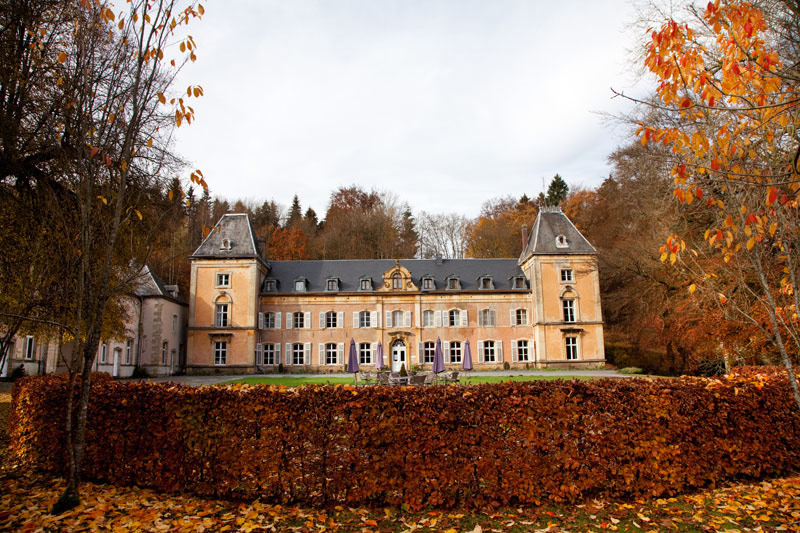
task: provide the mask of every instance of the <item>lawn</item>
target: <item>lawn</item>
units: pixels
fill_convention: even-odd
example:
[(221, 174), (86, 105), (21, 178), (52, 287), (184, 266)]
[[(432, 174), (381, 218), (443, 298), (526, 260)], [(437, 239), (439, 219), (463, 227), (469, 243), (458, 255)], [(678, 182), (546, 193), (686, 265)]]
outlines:
[[(319, 384), (354, 384), (354, 379), (352, 375), (344, 376), (338, 376), (290, 377), (278, 375), (243, 378), (224, 382), (218, 385), (246, 384), (255, 385), (259, 384), (276, 385), (282, 385), (290, 387)], [(462, 373), (461, 380), (463, 384), (471, 384), (497, 383), (515, 381), (528, 381), (570, 379), (589, 380), (598, 378), (583, 376), (530, 376), (526, 375), (514, 376), (466, 376)]]
[[(535, 506), (521, 508), (428, 510), (412, 513), (402, 508), (356, 508), (336, 506), (325, 509), (298, 508), (259, 501), (240, 502), (206, 499), (180, 494), (165, 494), (142, 488), (82, 483), (82, 505), (61, 515), (50, 515), (49, 511), (65, 486), (62, 479), (19, 469), (0, 452), (0, 531), (91, 531), (100, 529), (118, 531), (289, 531), (308, 532), (337, 531), (342, 532), (405, 531), (458, 533), (556, 531), (800, 531), (800, 476), (751, 483), (735, 484), (696, 493), (643, 501), (620, 501), (590, 500), (581, 505)], [(0, 389), (0, 445), (5, 453), (10, 394)]]

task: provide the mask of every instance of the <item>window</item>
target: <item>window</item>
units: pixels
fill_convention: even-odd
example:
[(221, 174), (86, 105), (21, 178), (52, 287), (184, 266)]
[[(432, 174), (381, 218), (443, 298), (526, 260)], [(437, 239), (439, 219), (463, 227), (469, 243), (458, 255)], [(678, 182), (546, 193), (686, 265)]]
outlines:
[(360, 290), (364, 291), (371, 290), (372, 288), (372, 284), (370, 279), (364, 279), (360, 280)]
[(491, 289), (493, 288), (492, 283), (492, 279), (489, 277), (482, 277), (480, 278), (479, 287), (481, 289)]
[(34, 337), (29, 335), (30, 336), (26, 336), (24, 348), (24, 360), (32, 360), (34, 356)]
[(325, 328), (334, 328), (338, 327), (337, 324), (337, 312), (330, 311), (325, 313)]
[(360, 311), (359, 314), (359, 328), (368, 328), (372, 327), (371, 322), (371, 311)]
[(520, 340), (516, 342), (517, 360), (521, 362), (525, 362), (529, 361), (529, 357), (528, 342), (527, 340)]
[(573, 336), (565, 336), (565, 342), (566, 356), (567, 360), (578, 360), (578, 354), (577, 337)]
[(162, 365), (166, 364), (167, 358), (168, 344), (166, 341), (162, 343), (161, 359), (161, 363)]
[(337, 350), (337, 345), (334, 343), (329, 343), (325, 345), (325, 365), (334, 365), (338, 363)]
[(460, 325), (460, 318), (461, 312), (457, 309), (453, 309), (448, 311), (448, 327), (455, 327)]
[(403, 275), (398, 272), (392, 275), (392, 283), (393, 289), (402, 289), (403, 287), (403, 283), (402, 276)]
[(276, 329), (276, 314), (273, 312), (268, 312), (264, 314), (264, 329)]
[(404, 319), (404, 315), (403, 311), (399, 310), (392, 311), (392, 323), (394, 327), (403, 327), (405, 323)]
[(568, 247), (568, 243), (567, 238), (563, 235), (558, 235), (556, 238), (556, 247), (559, 248), (566, 248)]
[(561, 269), (560, 272), (560, 276), (561, 282), (573, 282), (574, 280), (573, 270), (571, 269)]
[(225, 327), (229, 326), (229, 305), (226, 303), (222, 304), (216, 304), (216, 327)]
[(434, 311), (430, 310), (427, 310), (423, 312), (423, 327), (434, 327), (434, 320), (435, 318)]
[(214, 344), (214, 365), (225, 365), (227, 357), (227, 342), (223, 341), (216, 341)]
[(495, 351), (495, 341), (484, 341), (483, 346), (483, 362), (496, 362)]
[(492, 327), (496, 325), (496, 315), (494, 310), (488, 309), (482, 309), (479, 313), (479, 326), (487, 326)]
[(326, 290), (331, 291), (338, 291), (338, 280), (336, 279), (328, 279), (327, 281)]
[(177, 315), (173, 315), (172, 320), (172, 332), (175, 333), (177, 332)]
[(299, 280), (295, 280), (295, 285), (294, 283), (295, 291), (298, 292), (305, 292), (306, 290), (306, 283), (305, 279), (301, 279)]
[(435, 350), (435, 342), (424, 342), (423, 345), (423, 364), (431, 364), (434, 362)]
[(293, 327), (297, 329), (301, 329), (305, 327), (304, 318), (304, 313), (300, 312), (292, 313), (292, 323)]
[(563, 317), (564, 322), (575, 322), (575, 301), (571, 299), (566, 299), (562, 301)]
[(304, 345), (301, 343), (293, 343), (292, 346), (292, 365), (304, 365)]
[(458, 278), (448, 278), (447, 281), (447, 289), (451, 290), (458, 289), (459, 289), (460, 286)]
[(449, 344), (450, 359), (450, 363), (462, 363), (462, 349), (460, 341), (451, 341)]
[(527, 309), (515, 309), (515, 325), (527, 325)]
[(371, 345), (368, 343), (359, 343), (359, 364), (372, 364), (372, 354)]
[(431, 278), (424, 278), (423, 281), (423, 289), (427, 290), (431, 290), (435, 288), (434, 285), (434, 280)]
[(107, 363), (107, 344), (103, 343), (101, 346), (101, 353), (100, 362), (103, 363)]
[(132, 341), (133, 340), (127, 340), (126, 342), (125, 355), (125, 364), (131, 364)]
[(263, 344), (263, 365), (273, 365), (277, 364), (276, 359), (276, 353), (274, 344)]
[(513, 288), (518, 289), (522, 289), (526, 288), (525, 281), (524, 277), (518, 276), (513, 278)]
[(230, 287), (230, 273), (217, 273), (216, 277), (217, 281), (216, 286), (219, 287)]
[(275, 291), (276, 287), (276, 283), (275, 280), (266, 280), (264, 284), (264, 291), (267, 292)]

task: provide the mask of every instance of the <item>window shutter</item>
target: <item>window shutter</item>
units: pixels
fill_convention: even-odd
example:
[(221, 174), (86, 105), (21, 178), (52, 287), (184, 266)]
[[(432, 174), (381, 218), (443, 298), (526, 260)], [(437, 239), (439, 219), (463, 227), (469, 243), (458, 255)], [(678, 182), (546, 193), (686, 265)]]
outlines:
[(311, 343), (310, 342), (304, 344), (304, 364), (306, 365), (310, 365), (311, 363)]
[(534, 340), (533, 338), (529, 339), (528, 357), (528, 361), (531, 362), (535, 362), (536, 359), (535, 354), (535, 347)]
[(370, 357), (369, 364), (374, 364), (375, 362), (375, 358), (377, 350), (377, 343), (375, 342), (371, 343), (370, 350)]
[(375, 328), (379, 328), (378, 319), (378, 315), (377, 311), (371, 311), (370, 314), (370, 323), (371, 327)]
[(343, 364), (344, 354), (344, 343), (338, 343), (337, 346), (337, 364)]
[[(344, 324), (344, 313), (342, 312), (337, 312), (337, 328), (343, 328)], [(355, 314), (357, 318), (357, 313), (355, 313)]]
[(405, 327), (410, 328), (411, 326), (411, 311), (406, 311), (405, 314)]
[(496, 356), (497, 362), (503, 362), (503, 356), (502, 341), (496, 341)]
[(325, 312), (320, 312), (319, 315), (319, 328), (321, 329), (325, 329), (326, 325), (325, 318)]
[(511, 326), (515, 326), (519, 324), (516, 323), (516, 311), (515, 309), (511, 309), (510, 312), (510, 324)]
[(359, 328), (359, 312), (353, 312), (353, 328), (355, 329)]
[(276, 367), (279, 363), (280, 365), (281, 357), (281, 345), (280, 343), (276, 343), (275, 345), (274, 343), (274, 358), (273, 363)]
[(479, 310), (478, 321), (478, 326), (480, 327), (484, 326), (484, 310)]
[(386, 320), (385, 325), (386, 323), (386, 328), (392, 328), (392, 318), (391, 311), (386, 311)]
[(491, 326), (495, 326), (497, 322), (496, 321), (496, 314), (495, 310), (490, 310), (489, 314), (490, 316), (490, 320), (489, 325)]
[(466, 309), (462, 310), (461, 311), (461, 323), (462, 327), (467, 327), (468, 325), (468, 313)]
[(326, 364), (325, 350), (325, 346), (323, 343), (319, 343), (318, 346), (318, 359), (319, 363), (318, 364), (322, 366)]
[(435, 327), (442, 327), (442, 311), (435, 311)]
[(292, 358), (291, 350), (292, 346), (291, 343), (286, 343), (285, 364), (287, 365), (291, 365), (291, 356)]
[(256, 347), (256, 365), (260, 366), (261, 365), (263, 364), (263, 357), (262, 344), (257, 342)]
[(443, 344), (443, 350), (444, 362), (448, 365), (451, 361), (450, 356), (450, 345), (449, 341), (444, 341)]
[(478, 362), (483, 364), (484, 360), (484, 350), (483, 341), (478, 341)]
[(258, 315), (258, 329), (264, 329), (264, 314), (263, 312), (259, 312)]
[(293, 327), (293, 322), (292, 317), (293, 319), (293, 313), (287, 311), (286, 316), (286, 328), (288, 329), (292, 329)]
[(512, 341), (512, 362), (517, 362), (518, 360), (518, 350), (517, 341)]
[(310, 321), (310, 317), (311, 313), (310, 312), (306, 312), (304, 315), (304, 329), (309, 329), (311, 328)]
[(424, 360), (423, 355), (424, 351), (423, 342), (418, 342), (418, 356), (417, 354), (418, 359), (417, 359), (419, 364), (423, 364)]
[(275, 329), (281, 329), (281, 318), (282, 314), (283, 313), (277, 312), (275, 314)]

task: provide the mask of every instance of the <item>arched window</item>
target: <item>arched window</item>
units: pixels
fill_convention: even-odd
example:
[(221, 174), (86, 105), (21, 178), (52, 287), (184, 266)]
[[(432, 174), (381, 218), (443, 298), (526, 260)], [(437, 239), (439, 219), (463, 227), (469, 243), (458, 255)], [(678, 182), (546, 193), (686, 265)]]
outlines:
[(400, 272), (396, 272), (396, 273), (392, 275), (392, 283), (393, 289), (402, 289), (403, 287), (403, 282), (402, 275)]

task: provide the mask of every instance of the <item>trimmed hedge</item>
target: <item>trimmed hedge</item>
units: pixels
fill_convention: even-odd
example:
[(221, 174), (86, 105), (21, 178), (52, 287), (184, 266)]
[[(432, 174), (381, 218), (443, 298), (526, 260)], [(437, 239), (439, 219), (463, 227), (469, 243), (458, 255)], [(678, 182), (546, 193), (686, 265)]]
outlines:
[[(212, 496), (320, 506), (341, 503), (351, 505), (407, 504), (413, 508), (576, 501), (597, 497), (648, 497), (669, 495), (738, 478), (754, 479), (796, 471), (800, 465), (800, 414), (795, 410), (786, 378), (758, 378), (646, 380), (546, 381), (469, 386), (389, 387), (310, 386), (298, 388), (247, 386), (193, 388), (171, 384), (100, 382), (93, 384), (84, 468), (85, 479)], [(13, 392), (12, 451), (24, 465), (55, 473), (65, 472), (63, 420), (67, 382), (55, 376), (20, 379)]]

